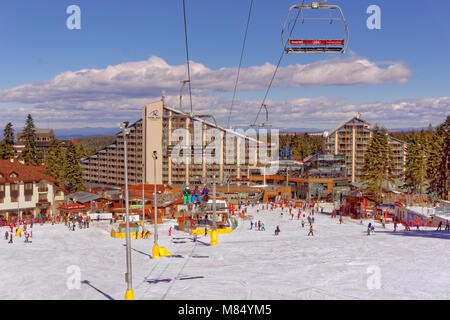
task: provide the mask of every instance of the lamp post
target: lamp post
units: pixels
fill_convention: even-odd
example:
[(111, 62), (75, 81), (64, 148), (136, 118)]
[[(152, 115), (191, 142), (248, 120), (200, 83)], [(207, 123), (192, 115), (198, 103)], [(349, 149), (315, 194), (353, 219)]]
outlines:
[(152, 155), (154, 162), (154, 234), (154, 242), (153, 253), (153, 257), (159, 257), (158, 235), (157, 218), (157, 198), (156, 177), (156, 167), (158, 156), (157, 151), (153, 151), (153, 155)]
[(20, 207), (20, 183), (19, 181), (15, 181), (14, 184), (17, 185), (17, 200), (18, 208), (17, 206), (18, 211), (17, 214), (18, 219), (19, 223), (22, 219), (21, 220)]
[(144, 165), (144, 161), (142, 161), (142, 232), (144, 232), (144, 228), (145, 210), (145, 192), (144, 188), (145, 184), (145, 174)]
[(126, 255), (127, 271), (126, 276), (127, 288), (125, 296), (125, 300), (134, 300), (134, 292), (132, 286), (132, 275), (131, 252), (131, 242), (130, 238), (129, 217), (129, 211), (128, 188), (128, 182), (127, 153), (127, 136), (130, 132), (130, 128), (127, 128), (129, 122), (125, 122), (120, 124), (124, 140), (124, 148), (125, 182), (125, 195), (126, 217)]
[(216, 178), (217, 177), (213, 176), (213, 231), (217, 230), (217, 226), (216, 221), (217, 221), (216, 216)]

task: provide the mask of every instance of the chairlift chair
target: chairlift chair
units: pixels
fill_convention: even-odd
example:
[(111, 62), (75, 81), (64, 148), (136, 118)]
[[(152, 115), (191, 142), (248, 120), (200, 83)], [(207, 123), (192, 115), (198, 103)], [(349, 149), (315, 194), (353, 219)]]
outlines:
[(269, 122), (268, 115), (268, 109), (266, 104), (262, 104), (262, 108), (263, 107), (265, 108), (266, 116), (266, 121), (262, 123), (258, 124), (249, 125), (249, 127), (271, 127), (271, 125), (267, 123)]
[(213, 120), (215, 126), (217, 127), (217, 123), (215, 118), (213, 115), (209, 114), (195, 114), (192, 112), (185, 112), (182, 108), (182, 96), (183, 90), (186, 84), (190, 82), (189, 80), (184, 80), (180, 81), (182, 85), (180, 89), (179, 99), (180, 103), (179, 104), (179, 108), (182, 113), (182, 114), (167, 116), (163, 117), (166, 119), (178, 119), (176, 118), (184, 119), (188, 118), (192, 120), (195, 118), (209, 118)]
[[(349, 37), (349, 33), (348, 26), (341, 8), (336, 5), (324, 5), (327, 0), (320, 2), (313, 2), (308, 5), (294, 5), (290, 7), (285, 21), (283, 27), (281, 35), (282, 42), (286, 54), (299, 53), (345, 53), (348, 45)], [(307, 21), (329, 21), (330, 25), (337, 21), (343, 22), (344, 30), (343, 38), (339, 39), (299, 39), (292, 36), (293, 31), (296, 27), (298, 21), (302, 21), (302, 25)], [(304, 17), (304, 10), (329, 10), (329, 18), (319, 17)], [(296, 18), (289, 21), (291, 14), (295, 10), (299, 10)], [(287, 41), (285, 41), (285, 33), (289, 32)], [(333, 17), (332, 12), (337, 12), (337, 17)]]

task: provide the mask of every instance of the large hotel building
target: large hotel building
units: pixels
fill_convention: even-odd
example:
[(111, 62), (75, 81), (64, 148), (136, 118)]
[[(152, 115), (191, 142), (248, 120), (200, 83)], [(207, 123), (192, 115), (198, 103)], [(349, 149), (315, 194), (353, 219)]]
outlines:
[[(340, 154), (345, 156), (345, 166), (347, 171), (347, 175), (351, 180), (352, 184), (356, 182), (361, 178), (365, 151), (367, 150), (372, 132), (370, 128), (370, 124), (361, 119), (360, 113), (340, 125), (330, 132), (324, 132), (323, 151), (327, 153), (336, 155)], [(389, 141), (392, 147), (394, 155), (394, 167), (393, 172), (398, 179), (403, 180), (405, 171), (404, 165), (406, 162), (408, 144), (405, 142), (390, 136)]]
[[(215, 123), (207, 121), (198, 116), (165, 106), (164, 98), (160, 101), (146, 105), (142, 111), (142, 119), (128, 126), (130, 132), (127, 137), (128, 169), (128, 183), (134, 185), (143, 183), (152, 185), (155, 181), (153, 152), (157, 151), (156, 170), (156, 183), (174, 187), (178, 186), (204, 183), (214, 175), (220, 181), (231, 179), (248, 179), (251, 168), (259, 167), (260, 157), (256, 146), (260, 143), (251, 137), (219, 126)], [(83, 178), (87, 183), (105, 186), (121, 186), (125, 184), (124, 153), (124, 138), (122, 132), (118, 132), (114, 143), (101, 150), (89, 157), (81, 160), (83, 171)], [(173, 155), (186, 154), (180, 164), (179, 158), (173, 160)], [(181, 145), (189, 146), (182, 151)], [(212, 164), (208, 159), (215, 159)]]

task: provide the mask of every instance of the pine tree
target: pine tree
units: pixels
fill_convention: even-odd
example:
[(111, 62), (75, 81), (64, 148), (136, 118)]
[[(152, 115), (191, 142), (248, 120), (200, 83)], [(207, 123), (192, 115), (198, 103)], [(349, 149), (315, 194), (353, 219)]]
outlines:
[(25, 146), (24, 150), (22, 152), (21, 157), (27, 165), (35, 165), (40, 164), (37, 154), (36, 139), (37, 141), (36, 131), (34, 123), (32, 118), (30, 114), (28, 114), (25, 127), (20, 138), (24, 142)]
[(82, 169), (78, 157), (76, 146), (71, 142), (68, 147), (66, 151), (64, 171), (66, 184), (70, 192), (75, 192), (83, 190), (83, 186)]
[(51, 142), (49, 151), (46, 158), (46, 164), (45, 173), (53, 177), (57, 181), (58, 185), (63, 186), (65, 185), (65, 151), (62, 147), (60, 142), (54, 138)]
[(15, 156), (14, 141), (14, 132), (13, 125), (9, 122), (5, 127), (3, 135), (3, 139), (0, 143), (0, 159), (7, 160), (12, 158)]
[(393, 153), (386, 130), (375, 126), (365, 155), (361, 181), (367, 187), (367, 191), (375, 193), (378, 200), (381, 200), (382, 188), (384, 182), (394, 182), (395, 177), (392, 172), (393, 164)]
[(84, 159), (88, 157), (93, 153), (88, 150), (88, 149), (83, 146), (85, 145), (80, 144), (80, 145), (77, 152), (79, 160)]
[(409, 139), (408, 155), (405, 167), (406, 170), (405, 175), (405, 185), (409, 191), (415, 192), (421, 194), (423, 194), (427, 176), (427, 160), (428, 152), (427, 154), (428, 144), (427, 134), (423, 129), (420, 133), (413, 136)]
[(428, 163), (427, 170), (427, 176), (430, 182), (428, 192), (436, 196), (444, 199), (448, 197), (448, 188), (450, 176), (449, 177), (450, 167), (450, 116), (447, 116), (446, 121), (437, 127), (430, 142), (430, 152), (427, 163)]

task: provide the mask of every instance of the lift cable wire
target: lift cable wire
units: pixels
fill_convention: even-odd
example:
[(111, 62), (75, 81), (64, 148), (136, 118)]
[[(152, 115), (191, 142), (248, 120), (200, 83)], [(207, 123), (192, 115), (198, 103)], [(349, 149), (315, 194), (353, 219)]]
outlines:
[[(255, 126), (258, 118), (262, 109), (265, 104), (266, 100), (272, 85), (283, 57), (285, 53), (285, 51), (283, 47), (282, 53), (278, 61), (278, 63), (275, 70), (268, 87), (265, 94), (264, 98), (253, 124), (253, 126)], [(290, 35), (291, 35), (294, 29), (298, 18), (300, 14), (301, 10), (299, 10), (297, 14), (297, 16), (291, 30), (290, 31)], [(302, 6), (303, 5), (304, 5), (305, 0), (303, 0)]]
[(243, 58), (246, 41), (248, 32), (249, 24), (250, 22), (253, 5), (254, 0), (251, 0), (248, 17), (247, 23), (244, 36), (243, 42), (240, 59), (237, 76), (235, 84), (233, 96), (230, 109), (229, 114), (227, 125), (227, 129), (229, 127), (232, 111), (235, 99), (240, 73)]
[(188, 41), (187, 30), (186, 13), (185, 0), (183, 0), (184, 23), (185, 36), (186, 50), (187, 63), (188, 73), (188, 77), (189, 91), (190, 101), (191, 113), (193, 113), (192, 93), (191, 88), (191, 82), (190, 69), (190, 65)]

